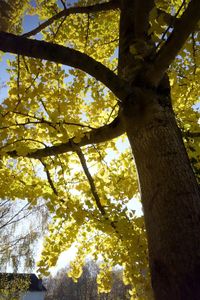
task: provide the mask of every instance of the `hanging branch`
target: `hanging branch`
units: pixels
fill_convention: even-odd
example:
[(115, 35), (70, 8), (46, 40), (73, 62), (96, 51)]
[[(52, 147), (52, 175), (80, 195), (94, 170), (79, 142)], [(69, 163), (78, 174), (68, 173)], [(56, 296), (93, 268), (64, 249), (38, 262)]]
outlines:
[(51, 180), (51, 176), (46, 163), (41, 159), (39, 159), (39, 160), (43, 166), (44, 168), (44, 170), (46, 174), (48, 182), (55, 195), (58, 196), (58, 192), (54, 184), (52, 178)]
[(95, 200), (97, 206), (102, 216), (104, 216), (106, 220), (110, 222), (111, 227), (114, 229), (117, 234), (119, 234), (118, 230), (116, 228), (115, 222), (111, 221), (109, 221), (109, 219), (104, 208), (104, 206), (102, 206), (99, 196), (96, 189), (94, 181), (91, 175), (87, 166), (87, 163), (83, 153), (80, 147), (78, 147), (74, 142), (72, 146), (74, 150), (74, 152), (76, 152), (78, 156), (85, 174), (88, 180), (92, 194)]
[(99, 196), (96, 189), (94, 181), (91, 175), (87, 166), (87, 163), (83, 153), (80, 147), (78, 146), (74, 143), (72, 143), (72, 146), (74, 150), (74, 152), (76, 152), (78, 156), (85, 174), (87, 178), (90, 185), (90, 188), (93, 196), (95, 200), (97, 206), (103, 217), (106, 213), (104, 208), (101, 203)]

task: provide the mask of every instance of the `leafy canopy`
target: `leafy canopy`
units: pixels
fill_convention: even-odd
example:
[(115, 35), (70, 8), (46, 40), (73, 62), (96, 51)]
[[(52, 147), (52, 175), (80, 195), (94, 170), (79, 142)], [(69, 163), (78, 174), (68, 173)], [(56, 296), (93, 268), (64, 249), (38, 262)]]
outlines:
[[(106, 134), (110, 127), (114, 126), (118, 111), (118, 98), (98, 80), (83, 71), (52, 62), (18, 55), (8, 63), (10, 78), (8, 95), (0, 105), (0, 151), (1, 155), (0, 194), (1, 199), (26, 199), (34, 206), (42, 197), (53, 217), (45, 240), (41, 259), (38, 265), (41, 273), (46, 276), (50, 267), (55, 265), (61, 252), (68, 249), (74, 242), (78, 249), (77, 256), (71, 265), (70, 274), (75, 280), (81, 275), (85, 257), (89, 254), (96, 260), (101, 253), (103, 260), (97, 280), (100, 292), (108, 292), (111, 287), (111, 270), (117, 264), (123, 265), (123, 282), (132, 286), (131, 299), (150, 299), (147, 247), (143, 219), (126, 205), (134, 202), (139, 196), (135, 166), (125, 135), (115, 138)], [(119, 10), (113, 5), (114, 9), (99, 11), (89, 10), (84, 13), (71, 10), (71, 13), (57, 17), (64, 10), (69, 10), (71, 6), (55, 0), (17, 1), (0, 1), (7, 4), (7, 12), (1, 22), (1, 29), (22, 35), (23, 30), (21, 21), (25, 15), (37, 16), (46, 26), (40, 27), (34, 32), (26, 35), (27, 37), (37, 33), (38, 39), (70, 47), (90, 56), (117, 74), (119, 30)], [(197, 30), (190, 36), (169, 70), (173, 105), (195, 173), (199, 176), (199, 156), (200, 152), (198, 114), (200, 71), (200, 56), (199, 52), (200, 34)], [(189, 1), (170, 0), (170, 1), (156, 0), (156, 6), (150, 13), (150, 33), (159, 49), (173, 28), (174, 19), (170, 14), (179, 18)], [(71, 7), (93, 7), (103, 1), (83, 0), (75, 3)], [(141, 60), (138, 45), (134, 44), (130, 50), (140, 63)], [(98, 138), (104, 142), (98, 144)], [(107, 129), (101, 132), (101, 128)]]

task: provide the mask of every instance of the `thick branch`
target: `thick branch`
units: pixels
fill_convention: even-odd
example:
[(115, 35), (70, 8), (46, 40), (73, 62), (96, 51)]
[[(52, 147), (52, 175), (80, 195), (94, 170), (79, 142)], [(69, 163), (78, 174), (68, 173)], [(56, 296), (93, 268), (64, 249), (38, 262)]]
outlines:
[(0, 32), (0, 50), (4, 52), (8, 52), (25, 56), (42, 59), (62, 64), (67, 65), (71, 67), (77, 68), (87, 73), (103, 83), (120, 99), (123, 100), (127, 95), (127, 93), (130, 93), (128, 85), (110, 70), (103, 65), (87, 55), (76, 50), (56, 44), (35, 40), (29, 39), (4, 32)]
[(112, 1), (94, 5), (82, 7), (75, 7), (67, 8), (61, 11), (47, 20), (37, 27), (29, 32), (26, 33), (21, 36), (25, 37), (29, 37), (35, 35), (45, 28), (53, 23), (54, 21), (59, 19), (63, 17), (66, 17), (72, 14), (86, 14), (99, 12), (106, 11), (114, 9), (116, 9), (120, 6), (119, 5), (118, 1), (114, 0), (112, 0)]
[[(124, 129), (118, 116), (115, 120), (108, 125), (106, 125), (97, 129), (92, 130), (86, 133), (79, 143), (76, 144), (80, 147), (83, 146), (90, 144), (96, 144), (108, 141), (117, 137), (123, 134), (124, 133)], [(29, 158), (33, 158), (40, 159), (43, 157), (53, 156), (64, 153), (68, 152), (73, 151), (73, 147), (72, 144), (74, 144), (73, 139), (73, 138), (67, 142), (56, 146), (46, 147), (42, 149), (39, 149), (34, 152), (30, 153), (27, 155)], [(9, 155), (14, 157), (19, 156), (16, 151), (11, 151), (13, 152), (8, 152)]]
[(156, 58), (154, 62), (153, 71), (150, 72), (149, 77), (152, 82), (157, 83), (161, 79), (163, 75), (175, 58), (178, 53), (181, 49), (189, 36), (195, 29), (200, 18), (200, 0), (191, 0), (186, 10), (182, 15), (180, 19), (178, 19), (174, 25), (174, 29), (165, 44), (163, 45), (158, 53)]
[[(170, 14), (162, 10), (158, 9), (157, 12), (158, 12), (158, 16), (162, 15), (166, 24), (171, 27), (173, 28), (175, 26), (176, 22), (179, 22), (179, 18), (177, 18), (177, 17)], [(200, 25), (197, 24), (194, 31), (199, 31), (200, 29)]]
[(158, 16), (162, 15), (164, 19), (164, 20), (168, 26), (172, 26), (172, 28), (177, 20), (175, 17), (168, 13), (162, 10), (158, 9), (157, 10)]
[(135, 38), (138, 39), (145, 39), (146, 36), (147, 38), (147, 34), (149, 26), (149, 14), (154, 5), (154, 0), (136, 0), (135, 3), (135, 27), (134, 25), (135, 31)]

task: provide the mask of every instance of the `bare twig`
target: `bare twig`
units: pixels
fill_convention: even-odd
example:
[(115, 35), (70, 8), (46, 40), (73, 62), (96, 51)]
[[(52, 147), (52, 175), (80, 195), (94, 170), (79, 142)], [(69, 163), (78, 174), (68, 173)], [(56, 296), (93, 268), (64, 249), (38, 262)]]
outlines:
[[(18, 123), (7, 126), (0, 127), (0, 130), (8, 129), (14, 127), (21, 126), (25, 126), (31, 124), (47, 124), (47, 125), (52, 127), (56, 130), (58, 129), (53, 125), (64, 125), (75, 126), (83, 128), (95, 129), (95, 128), (88, 125), (81, 124), (70, 122), (66, 122), (64, 121), (60, 122), (52, 123), (49, 121), (42, 119), (39, 121), (30, 121)], [(27, 117), (29, 117), (28, 114)], [(33, 118), (32, 115), (31, 118)]]
[(28, 203), (25, 205), (16, 213), (8, 220), (2, 225), (0, 226), (0, 230), (1, 229), (10, 224), (11, 224), (11, 220), (12, 221), (26, 208), (31, 204), (29, 203)]
[(56, 30), (56, 31), (53, 36), (54, 40), (55, 39), (60, 29), (64, 23), (66, 19), (67, 16), (65, 16), (61, 21), (57, 29)]

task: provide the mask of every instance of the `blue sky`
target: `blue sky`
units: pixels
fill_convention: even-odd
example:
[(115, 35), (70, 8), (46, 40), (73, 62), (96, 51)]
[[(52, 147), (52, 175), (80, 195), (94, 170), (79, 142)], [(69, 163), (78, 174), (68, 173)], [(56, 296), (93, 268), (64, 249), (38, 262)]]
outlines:
[[(8, 93), (8, 89), (6, 85), (6, 83), (9, 79), (9, 73), (7, 72), (8, 64), (8, 60), (13, 59), (14, 59), (15, 56), (7, 53), (5, 54), (4, 54), (1, 61), (0, 62), (0, 104), (6, 96), (7, 98)], [(40, 22), (38, 17), (36, 16), (25, 15), (24, 18), (23, 23), (24, 33), (29, 31), (33, 29), (38, 26)], [(77, 1), (74, 0), (66, 1), (66, 2), (68, 6), (73, 4)], [(63, 7), (62, 2), (59, 0), (58, 3), (60, 7)], [(35, 1), (33, 0), (31, 2), (31, 4), (34, 6)], [(36, 38), (38, 38), (37, 35)]]
[[(1, 61), (0, 62), (0, 103), (7, 95), (8, 89), (6, 85), (6, 83), (9, 79), (9, 73), (7, 72), (8, 64), (8, 60), (16, 58), (14, 57), (16, 56), (8, 53), (5, 53), (3, 56)], [(27, 15), (24, 17), (23, 24), (24, 32), (30, 31), (32, 29), (39, 25), (39, 20), (37, 16), (31, 16)]]

